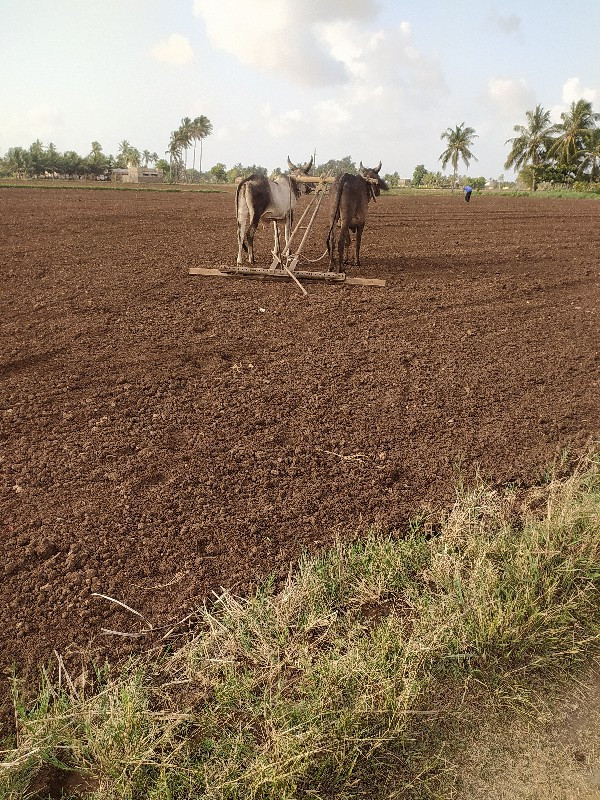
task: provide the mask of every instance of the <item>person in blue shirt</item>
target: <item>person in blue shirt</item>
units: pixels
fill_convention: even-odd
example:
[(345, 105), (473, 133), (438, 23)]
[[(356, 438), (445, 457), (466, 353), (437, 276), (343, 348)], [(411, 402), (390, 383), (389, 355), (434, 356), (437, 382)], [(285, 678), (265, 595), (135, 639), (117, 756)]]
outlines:
[(470, 185), (466, 185), (463, 189), (465, 196), (465, 200), (468, 204), (469, 203), (472, 191), (473, 191), (472, 187)]

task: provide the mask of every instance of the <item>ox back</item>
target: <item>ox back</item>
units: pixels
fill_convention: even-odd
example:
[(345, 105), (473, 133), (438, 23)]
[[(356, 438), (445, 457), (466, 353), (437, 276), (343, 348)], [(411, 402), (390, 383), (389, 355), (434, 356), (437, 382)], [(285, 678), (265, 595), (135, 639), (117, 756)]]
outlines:
[[(327, 239), (330, 269), (334, 268), (336, 272), (342, 271), (344, 263), (349, 261), (350, 232), (355, 233), (355, 265), (360, 266), (360, 249), (363, 231), (366, 221), (369, 201), (379, 195), (381, 189), (387, 190), (388, 186), (378, 175), (382, 163), (375, 169), (365, 168), (361, 162), (359, 176), (346, 173), (336, 178), (330, 191), (330, 226)], [(336, 243), (336, 229), (338, 236)]]

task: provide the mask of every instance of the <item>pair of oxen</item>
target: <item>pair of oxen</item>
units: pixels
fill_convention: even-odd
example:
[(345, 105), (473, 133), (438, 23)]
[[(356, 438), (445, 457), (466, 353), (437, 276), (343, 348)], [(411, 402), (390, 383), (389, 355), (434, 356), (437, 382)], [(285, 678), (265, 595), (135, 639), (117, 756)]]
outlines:
[[(238, 265), (243, 264), (243, 251), (247, 252), (249, 264), (254, 264), (254, 236), (260, 222), (274, 222), (275, 252), (280, 251), (278, 222), (283, 222), (285, 245), (289, 242), (294, 210), (300, 194), (311, 191), (310, 183), (300, 180), (308, 176), (313, 164), (313, 159), (301, 166), (294, 165), (288, 157), (289, 173), (270, 180), (263, 176), (254, 174), (242, 180), (236, 189), (236, 212), (238, 232)], [(380, 176), (381, 163), (375, 168), (365, 168), (361, 162), (358, 176), (346, 173), (336, 178), (329, 191), (329, 227), (327, 241), (330, 270), (338, 272), (343, 270), (344, 263), (349, 263), (350, 233), (355, 233), (355, 264), (360, 266), (360, 246), (370, 200), (379, 195), (381, 190), (387, 190), (388, 186)]]

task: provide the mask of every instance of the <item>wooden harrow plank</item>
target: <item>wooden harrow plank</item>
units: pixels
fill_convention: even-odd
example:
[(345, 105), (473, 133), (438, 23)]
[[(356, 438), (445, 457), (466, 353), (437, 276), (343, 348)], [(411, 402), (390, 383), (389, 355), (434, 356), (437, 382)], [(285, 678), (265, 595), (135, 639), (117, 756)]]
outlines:
[[(267, 268), (235, 267), (228, 266), (221, 269), (217, 268), (189, 267), (189, 275), (196, 275), (222, 277), (233, 277), (237, 276), (269, 278), (291, 280), (290, 275), (280, 269), (275, 270)], [(320, 280), (330, 283), (381, 287), (385, 287), (386, 281), (382, 279), (353, 277), (349, 277), (344, 273), (307, 271), (301, 271), (295, 270), (293, 274), (297, 279), (312, 280)]]

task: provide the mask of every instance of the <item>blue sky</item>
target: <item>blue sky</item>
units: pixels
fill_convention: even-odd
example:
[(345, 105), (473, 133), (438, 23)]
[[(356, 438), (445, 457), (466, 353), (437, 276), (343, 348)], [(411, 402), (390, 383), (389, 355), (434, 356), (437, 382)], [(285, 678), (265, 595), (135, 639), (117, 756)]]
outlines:
[(120, 141), (164, 155), (171, 133), (185, 116), (207, 115), (215, 129), (204, 145), (203, 169), (222, 161), (228, 168), (237, 163), (285, 168), (288, 153), (293, 161), (305, 161), (316, 151), (317, 163), (349, 156), (370, 166), (382, 161), (383, 171), (409, 177), (418, 163), (435, 172), (444, 146), (440, 133), (464, 121), (478, 132), (469, 174), (495, 178), (502, 173), (513, 128), (539, 102), (558, 120), (571, 101), (586, 98), (600, 112), (600, 1), (572, 0), (568, 3), (534, 0), (453, 0), (146, 0), (0, 0), (0, 155), (12, 146), (29, 146), (35, 139), (86, 155), (96, 139), (107, 153), (116, 153)]

